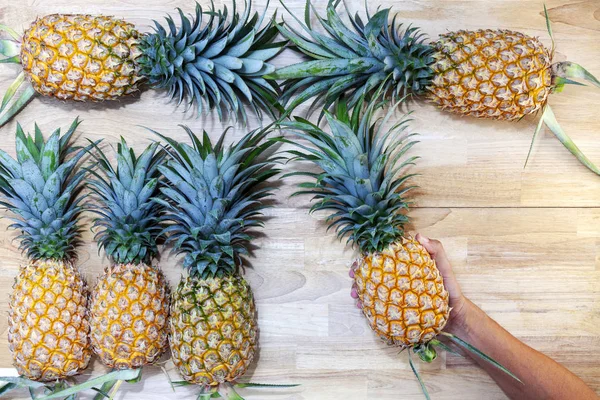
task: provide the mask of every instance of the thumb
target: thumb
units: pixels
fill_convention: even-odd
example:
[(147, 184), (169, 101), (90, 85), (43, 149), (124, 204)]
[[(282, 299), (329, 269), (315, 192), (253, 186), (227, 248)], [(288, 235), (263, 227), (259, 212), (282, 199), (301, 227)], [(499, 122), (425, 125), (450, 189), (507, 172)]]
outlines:
[(418, 233), (415, 238), (430, 254), (434, 259), (438, 256), (445, 256), (445, 252), (442, 244), (439, 240), (430, 239), (422, 234)]

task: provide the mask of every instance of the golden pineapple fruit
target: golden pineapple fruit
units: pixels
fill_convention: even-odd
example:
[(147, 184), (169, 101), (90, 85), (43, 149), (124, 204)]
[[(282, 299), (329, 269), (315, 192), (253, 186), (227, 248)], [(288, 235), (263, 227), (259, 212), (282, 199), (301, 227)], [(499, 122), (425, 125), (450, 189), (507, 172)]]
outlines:
[(95, 352), (104, 364), (112, 368), (121, 369), (139, 368), (146, 364), (155, 363), (166, 350), (168, 345), (168, 334), (167, 329), (169, 292), (166, 280), (162, 272), (155, 266), (143, 264), (117, 264), (108, 267), (98, 281), (92, 293), (90, 308), (91, 318), (91, 343)]
[(435, 48), (434, 62), (431, 66), (434, 73), (431, 85), (428, 89), (430, 99), (444, 110), (469, 116), (502, 120), (515, 120), (539, 110), (545, 105), (553, 87), (551, 56), (550, 51), (536, 38), (515, 31), (486, 29), (474, 31), (463, 30), (444, 34), (431, 45)]
[(72, 263), (51, 260), (45, 261), (34, 261), (20, 268), (14, 284), (9, 303), (9, 327), (8, 334), (9, 348), (13, 355), (14, 364), (19, 374), (32, 380), (49, 382), (75, 375), (87, 367), (91, 354), (88, 337), (89, 327), (87, 312), (88, 295), (85, 281)]
[(35, 91), (43, 95), (56, 97), (60, 99), (81, 101), (90, 100), (111, 100), (136, 91), (140, 68), (134, 60), (141, 54), (137, 47), (139, 34), (132, 24), (120, 19), (103, 16), (52, 14), (38, 19), (24, 32), (20, 56), (21, 63)]
[(395, 344), (404, 347), (426, 343), (435, 338), (442, 330), (448, 320), (450, 310), (449, 305), (449, 295), (444, 286), (443, 279), (433, 260), (423, 246), (412, 237), (406, 236), (381, 251), (365, 255), (357, 261), (354, 271), (354, 277), (359, 298), (362, 303), (362, 309), (372, 329), (389, 344)]
[(172, 297), (170, 322), (172, 355), (174, 363), (185, 380), (192, 383), (213, 386), (226, 382), (230, 382), (243, 375), (253, 359), (257, 347), (258, 333), (256, 308), (250, 286), (241, 276), (236, 274), (220, 277), (209, 277), (205, 279), (197, 277), (186, 277), (181, 281)]

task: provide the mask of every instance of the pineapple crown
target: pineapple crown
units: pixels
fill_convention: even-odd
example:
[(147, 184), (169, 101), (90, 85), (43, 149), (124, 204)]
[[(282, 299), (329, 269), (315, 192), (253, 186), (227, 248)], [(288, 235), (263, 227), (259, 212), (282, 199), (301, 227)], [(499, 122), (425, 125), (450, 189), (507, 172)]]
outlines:
[[(244, 124), (247, 120), (243, 99), (248, 102), (260, 118), (262, 118), (261, 108), (273, 116), (276, 108), (279, 88), (274, 80), (266, 80), (262, 76), (274, 71), (275, 67), (267, 62), (284, 48), (285, 42), (274, 42), (279, 30), (274, 26), (275, 16), (260, 30), (266, 11), (261, 16), (257, 12), (250, 18), (251, 4), (246, 7), (242, 15), (237, 13), (234, 0), (231, 21), (228, 21), (228, 9), (216, 11), (212, 2), (210, 11), (204, 13), (200, 5), (196, 3), (195, 15), (191, 21), (178, 9), (182, 25), (178, 30), (171, 16), (166, 17), (167, 29), (155, 21), (155, 33), (146, 35), (140, 42), (141, 55), (138, 59), (142, 75), (146, 76), (153, 87), (160, 88), (168, 88), (171, 100), (177, 100), (179, 104), (187, 97), (189, 107), (195, 103), (201, 112), (204, 103), (217, 110), (220, 119), (223, 119), (223, 109), (232, 117), (241, 117)], [(208, 16), (207, 22), (203, 25), (204, 15)]]
[(272, 194), (272, 186), (262, 184), (280, 171), (273, 166), (279, 158), (270, 155), (274, 141), (261, 142), (268, 133), (268, 129), (251, 131), (238, 142), (228, 147), (224, 146), (225, 130), (214, 147), (205, 131), (201, 140), (188, 127), (184, 127), (192, 142), (191, 146), (157, 134), (169, 144), (166, 150), (170, 158), (159, 169), (166, 178), (166, 184), (160, 189), (164, 197), (155, 200), (164, 205), (167, 211), (162, 220), (169, 224), (163, 231), (167, 238), (166, 243), (172, 243), (176, 252), (185, 254), (183, 265), (193, 274), (204, 278), (235, 273), (241, 263), (240, 256), (248, 254), (248, 244), (257, 234), (252, 229), (263, 225), (261, 220), (262, 210), (269, 206), (264, 200)]
[(91, 171), (95, 178), (88, 183), (99, 205), (90, 205), (90, 210), (100, 216), (94, 220), (94, 228), (101, 228), (95, 238), (111, 260), (115, 263), (129, 264), (150, 263), (152, 259), (158, 255), (157, 239), (162, 229), (160, 222), (160, 215), (163, 209), (162, 205), (156, 203), (153, 199), (159, 192), (161, 175), (158, 167), (165, 158), (165, 153), (162, 149), (157, 151), (159, 143), (150, 144), (138, 157), (122, 137), (116, 151), (116, 169), (111, 163), (105, 154), (99, 147), (95, 146), (96, 151), (92, 153), (97, 163), (99, 172)]
[(323, 110), (327, 109), (344, 93), (347, 97), (347, 104), (349, 108), (353, 107), (363, 95), (371, 96), (384, 81), (386, 93), (391, 91), (393, 102), (411, 92), (421, 94), (429, 84), (433, 76), (433, 72), (430, 66), (434, 61), (433, 55), (434, 49), (428, 44), (424, 43), (425, 37), (416, 27), (403, 28), (402, 24), (396, 22), (396, 15), (388, 24), (390, 9), (383, 9), (371, 16), (366, 9), (367, 19), (365, 24), (357, 12), (353, 18), (344, 1), (349, 18), (350, 24), (344, 22), (336, 10), (339, 0), (328, 0), (326, 18), (315, 15), (327, 34), (317, 32), (310, 23), (311, 11), (314, 7), (308, 0), (306, 4), (304, 24), (288, 9), (291, 16), (299, 23), (306, 34), (302, 33), (287, 24), (277, 26), (284, 37), (294, 44), (294, 48), (308, 56), (311, 60), (280, 68), (274, 73), (270, 74), (266, 78), (286, 79), (280, 100), (289, 110), (315, 96), (312, 108), (322, 102)]
[(66, 133), (61, 136), (60, 129), (55, 130), (46, 142), (39, 127), (35, 125), (35, 137), (24, 133), (20, 125), (17, 125), (16, 138), (16, 159), (11, 158), (5, 151), (0, 150), (0, 205), (10, 211), (14, 215), (8, 218), (14, 222), (8, 227), (22, 232), (17, 237), (20, 242), (20, 249), (24, 251), (30, 259), (43, 260), (71, 260), (76, 257), (75, 250), (80, 241), (80, 230), (79, 219), (82, 209), (81, 182), (87, 173), (86, 169), (75, 169), (78, 163), (90, 146), (84, 148), (71, 146), (70, 141), (80, 122), (76, 118)]
[(326, 219), (330, 228), (335, 227), (340, 238), (348, 235), (348, 242), (353, 242), (364, 254), (382, 250), (403, 235), (403, 226), (409, 219), (401, 211), (409, 207), (404, 195), (415, 186), (404, 186), (414, 174), (403, 174), (396, 178), (399, 172), (416, 160), (416, 155), (400, 162), (415, 142), (411, 139), (415, 134), (398, 135), (406, 129), (409, 119), (403, 118), (386, 131), (384, 127), (392, 115), (392, 109), (382, 118), (374, 120), (375, 113), (386, 103), (373, 101), (365, 107), (361, 98), (353, 111), (349, 113), (347, 101), (343, 99), (337, 103), (334, 114), (324, 113), (332, 135), (330, 135), (309, 121), (296, 117), (295, 121), (283, 122), (281, 126), (289, 129), (295, 135), (309, 142), (312, 146), (285, 140), (306, 151), (290, 150), (295, 159), (312, 162), (323, 172), (302, 171), (289, 174), (311, 177), (311, 181), (300, 184), (301, 189), (293, 195), (310, 194), (318, 201), (312, 205), (311, 211), (326, 210), (332, 212)]

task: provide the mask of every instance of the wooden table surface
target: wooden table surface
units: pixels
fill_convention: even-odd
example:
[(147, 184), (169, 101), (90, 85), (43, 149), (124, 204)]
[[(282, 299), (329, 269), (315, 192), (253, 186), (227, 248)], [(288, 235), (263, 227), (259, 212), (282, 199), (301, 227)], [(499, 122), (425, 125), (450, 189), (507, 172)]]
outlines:
[[(540, 136), (527, 169), (523, 167), (536, 121), (532, 116), (514, 124), (461, 118), (440, 112), (427, 103), (412, 103), (414, 114), (413, 130), (422, 134), (414, 152), (422, 157), (413, 171), (419, 173), (410, 229), (443, 240), (465, 294), (521, 340), (562, 363), (600, 393), (600, 208), (600, 178), (581, 166), (548, 131)], [(253, 287), (259, 310), (261, 354), (243, 379), (268, 383), (301, 383), (300, 388), (281, 390), (243, 390), (248, 399), (423, 399), (422, 393), (408, 365), (406, 355), (386, 346), (371, 332), (349, 295), (351, 281), (346, 272), (354, 252), (325, 230), (322, 214), (309, 216), (305, 198), (288, 198), (297, 181), (286, 179), (277, 194), (277, 207), (270, 210), (264, 236), (256, 241), (257, 250), (245, 275)], [(83, 118), (79, 136), (115, 143), (121, 135), (141, 149), (153, 138), (137, 124), (151, 127), (178, 140), (187, 140), (178, 124), (186, 124), (196, 131), (206, 129), (214, 139), (225, 126), (212, 117), (195, 118), (167, 103), (163, 92), (145, 91), (140, 96), (106, 104), (75, 104), (37, 98), (16, 118), (26, 130), (32, 130), (35, 120), (47, 134), (56, 127), (67, 127), (76, 116)], [(452, 1), (418, 0), (407, 2), (381, 0), (382, 7), (393, 6), (403, 20), (422, 27), (432, 38), (449, 29), (507, 28), (538, 36), (549, 45), (540, 1)], [(0, 22), (22, 31), (37, 16), (55, 12), (105, 14), (127, 18), (146, 31), (152, 19), (160, 19), (178, 7), (191, 13), (194, 2), (166, 0), (28, 0), (22, 3), (0, 0)], [(572, 59), (600, 77), (600, 1), (547, 0), (557, 45), (556, 60)], [(468, 360), (443, 353), (432, 365), (418, 364), (433, 399), (502, 399), (506, 398), (488, 376)], [(549, 100), (563, 128), (592, 160), (600, 164), (600, 89), (573, 86)], [(174, 394), (159, 368), (148, 367), (142, 384), (123, 384), (118, 399), (157, 399), (192, 398), (196, 388), (179, 388)], [(0, 312), (5, 316), (12, 283), (22, 259), (6, 220), (0, 220)], [(91, 283), (107, 263), (86, 232), (86, 244), (80, 249), (80, 268)], [(7, 319), (2, 317), (0, 327), (0, 375), (13, 373), (7, 343)], [(177, 259), (165, 254), (160, 264), (174, 286), (182, 273)], [(15, 120), (2, 129), (0, 147), (14, 155)], [(16, 65), (0, 66), (0, 92), (4, 92), (18, 72)], [(294, 62), (298, 56), (289, 49), (277, 59), (278, 66)], [(301, 16), (304, 0), (286, 0), (291, 9)], [(349, 0), (351, 9), (363, 12), (363, 1)], [(87, 374), (93, 376), (103, 371), (97, 360)], [(266, 1), (260, 0), (253, 6), (262, 10)], [(23, 391), (13, 393), (14, 399), (28, 395)], [(369, 8), (374, 11), (379, 1), (371, 1)], [(238, 128), (232, 138), (239, 138), (243, 128)], [(271, 9), (281, 5), (272, 0)]]

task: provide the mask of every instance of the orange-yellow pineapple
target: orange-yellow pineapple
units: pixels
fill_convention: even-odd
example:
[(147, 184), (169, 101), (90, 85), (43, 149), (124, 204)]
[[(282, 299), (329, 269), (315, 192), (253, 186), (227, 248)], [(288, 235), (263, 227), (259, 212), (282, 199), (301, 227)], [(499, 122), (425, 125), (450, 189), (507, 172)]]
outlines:
[(382, 9), (363, 20), (358, 14), (349, 17), (350, 23), (344, 22), (336, 9), (338, 2), (328, 2), (327, 15), (318, 20), (328, 34), (325, 41), (315, 26), (307, 26), (298, 21), (309, 34), (301, 37), (296, 27), (279, 25), (280, 32), (308, 57), (309, 61), (281, 67), (267, 77), (285, 80), (281, 102), (291, 108), (313, 97), (324, 100), (325, 109), (343, 95), (347, 97), (349, 107), (354, 106), (364, 94), (372, 96), (381, 84), (395, 101), (407, 94), (422, 96), (446, 111), (472, 117), (514, 121), (538, 111), (542, 112), (542, 119), (567, 148), (587, 167), (599, 175), (600, 170), (589, 161), (560, 128), (548, 104), (549, 94), (562, 91), (566, 83), (573, 83), (573, 79), (584, 79), (600, 88), (600, 82), (581, 66), (572, 62), (553, 62), (554, 48), (545, 47), (537, 38), (516, 31), (487, 29), (454, 31), (443, 34), (435, 41), (427, 43), (424, 34), (416, 27), (403, 27), (396, 15), (390, 19), (390, 9)]
[(354, 270), (355, 282), (364, 313), (372, 329), (386, 342), (406, 347), (429, 342), (437, 336), (445, 325), (449, 316), (448, 292), (444, 288), (443, 279), (431, 257), (421, 244), (409, 236), (404, 236), (381, 251), (367, 254), (358, 260)]
[(121, 369), (139, 368), (146, 364), (155, 362), (167, 349), (169, 298), (168, 284), (162, 272), (152, 261), (158, 254), (156, 240), (162, 229), (159, 219), (163, 207), (152, 199), (159, 194), (160, 173), (158, 167), (164, 158), (163, 150), (157, 152), (158, 143), (151, 144), (138, 157), (122, 138), (116, 151), (117, 163), (116, 169), (98, 147), (95, 154), (99, 169), (97, 177), (89, 182), (98, 203), (93, 209), (99, 216), (94, 222), (94, 226), (100, 229), (96, 236), (100, 247), (104, 249), (111, 263), (99, 278), (92, 292), (90, 308), (91, 316), (91, 342), (94, 350), (104, 364), (112, 368)]
[(18, 125), (16, 139), (17, 158), (13, 159), (5, 152), (0, 149), (0, 205), (10, 211), (14, 222), (10, 227), (20, 231), (21, 247), (30, 261), (19, 269), (9, 301), (8, 334), (9, 347), (19, 374), (33, 380), (51, 382), (77, 374), (87, 367), (91, 353), (88, 336), (89, 326), (87, 311), (88, 295), (86, 283), (75, 266), (76, 255), (75, 250), (80, 241), (81, 183), (86, 174), (85, 170), (76, 171), (76, 167), (86, 149), (73, 150), (70, 140), (78, 124), (77, 119), (61, 138), (59, 129), (45, 141), (37, 126), (35, 137), (25, 134)]
[(434, 75), (426, 91), (426, 96), (443, 109), (449, 111), (469, 116), (502, 120), (516, 120), (543, 108), (554, 86), (552, 74), (551, 51), (536, 38), (515, 31), (486, 29), (486, 30), (450, 32), (440, 36), (432, 45), (434, 49), (433, 57), (434, 61), (430, 66)]
[[(357, 247), (360, 255), (353, 265), (355, 287), (370, 327), (388, 344), (408, 349), (410, 363), (416, 373), (409, 353), (414, 352), (424, 361), (431, 362), (436, 356), (435, 346), (445, 346), (435, 338), (441, 333), (503, 369), (491, 359), (453, 335), (442, 331), (450, 316), (449, 295), (444, 286), (443, 278), (434, 261), (424, 247), (403, 230), (409, 218), (402, 212), (408, 209), (409, 203), (404, 194), (413, 187), (406, 184), (413, 175), (404, 173), (403, 168), (413, 163), (416, 157), (404, 159), (404, 155), (415, 143), (411, 134), (398, 135), (406, 129), (407, 120), (403, 118), (386, 131), (383, 125), (392, 117), (393, 109), (383, 118), (374, 118), (375, 111), (384, 104), (376, 97), (367, 107), (360, 99), (352, 113), (348, 112), (347, 102), (341, 101), (337, 104), (335, 115), (324, 112), (332, 134), (325, 132), (315, 125), (302, 119), (280, 123), (298, 138), (305, 140), (294, 153), (297, 159), (312, 163), (319, 168), (293, 173), (308, 176), (312, 181), (301, 184), (302, 189), (296, 194), (311, 194), (316, 201), (310, 211), (328, 211), (326, 219), (338, 232), (339, 237), (348, 236), (348, 241)], [(290, 144), (298, 146), (297, 141), (285, 140)]]
[(140, 53), (138, 46), (140, 35), (132, 24), (116, 18), (101, 16), (52, 14), (39, 18), (24, 32), (20, 54), (20, 59), (23, 69), (29, 78), (34, 89), (40, 94), (56, 97), (63, 100), (113, 100), (123, 95), (131, 93), (138, 89), (137, 83), (141, 79), (139, 66), (136, 60)]
[[(217, 11), (213, 5), (204, 11), (198, 3), (191, 19), (178, 9), (181, 21), (179, 28), (170, 16), (166, 18), (166, 23), (155, 22), (155, 30), (149, 33), (140, 33), (133, 24), (115, 17), (80, 14), (54, 14), (40, 17), (21, 35), (1, 24), (0, 29), (12, 37), (1, 42), (0, 53), (6, 57), (0, 61), (21, 64), (23, 68), (4, 100), (15, 99), (1, 108), (0, 127), (20, 111), (36, 93), (64, 100), (85, 101), (101, 101), (118, 99), (139, 89), (144, 85), (160, 90), (165, 89), (172, 100), (195, 105), (198, 111), (215, 108), (219, 117), (240, 117), (245, 123), (247, 118), (245, 105), (249, 103), (261, 119), (263, 110), (272, 115), (277, 111), (276, 100), (279, 90), (274, 80), (264, 80), (262, 76), (274, 71), (275, 67), (268, 62), (284, 47), (285, 42), (276, 40), (275, 18), (265, 18), (266, 14), (250, 13), (250, 7), (244, 10), (236, 9), (234, 1), (233, 14), (225, 8)], [(25, 88), (17, 97), (15, 89), (21, 86)]]

